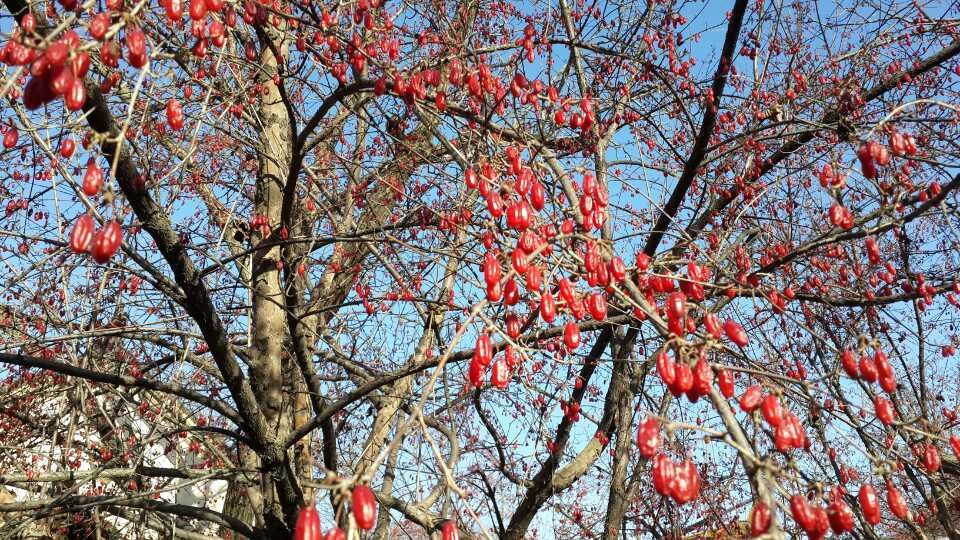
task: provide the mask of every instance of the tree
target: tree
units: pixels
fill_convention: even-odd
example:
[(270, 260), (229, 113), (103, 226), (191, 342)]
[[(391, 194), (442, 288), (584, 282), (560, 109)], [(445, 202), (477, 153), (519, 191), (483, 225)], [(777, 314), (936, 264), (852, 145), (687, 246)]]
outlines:
[(521, 538), (754, 536), (899, 535), (960, 537), (956, 510), (958, 377), (954, 365), (958, 284), (958, 38), (954, 4), (929, 2), (824, 3), (623, 1), (526, 3), (359, 0), (349, 2), (182, 0), (32, 3), (6, 0), (4, 161), (0, 244), (4, 267), (0, 338), (2, 372), (0, 529), (4, 535), (290, 538), (302, 508), (316, 504), (324, 529), (369, 530), (372, 537)]

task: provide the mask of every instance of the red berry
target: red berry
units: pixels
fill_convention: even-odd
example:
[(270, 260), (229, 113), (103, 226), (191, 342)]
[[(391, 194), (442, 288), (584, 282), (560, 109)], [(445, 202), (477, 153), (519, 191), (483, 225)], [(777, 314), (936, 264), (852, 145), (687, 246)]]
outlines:
[(15, 147), (18, 141), (19, 137), (19, 133), (16, 128), (11, 126), (4, 135), (3, 140), (3, 144), (4, 148), (9, 149)]
[(165, 0), (160, 3), (164, 6), (167, 17), (173, 22), (176, 22), (182, 20), (183, 11), (182, 0)]
[(960, 437), (954, 435), (950, 437), (949, 442), (955, 457), (960, 461)]
[(61, 143), (60, 147), (59, 152), (62, 157), (66, 159), (70, 159), (75, 151), (76, 145), (73, 139), (69, 138), (65, 138)]
[(661, 495), (665, 496), (670, 494), (670, 487), (673, 482), (675, 475), (674, 471), (675, 467), (672, 461), (666, 456), (662, 454), (657, 454), (654, 459), (654, 463), (652, 469), (652, 477), (654, 489)]
[(301, 509), (298, 515), (293, 537), (294, 540), (321, 540), (321, 527), (318, 512), (314, 506), (309, 506)]
[(844, 350), (841, 355), (841, 364), (844, 370), (849, 377), (854, 379), (858, 378), (860, 374), (856, 358), (854, 352), (850, 350)]
[(86, 253), (90, 248), (94, 235), (94, 228), (95, 226), (93, 218), (88, 214), (83, 214), (76, 221), (70, 235), (70, 247), (76, 253)]
[(205, 19), (207, 12), (207, 6), (205, 0), (190, 0), (189, 13), (191, 19), (196, 21)]
[(674, 292), (667, 296), (664, 308), (667, 316), (669, 320), (680, 320), (686, 316), (686, 295), (681, 292)]
[(469, 167), (465, 172), (465, 184), (468, 189), (476, 189), (479, 184), (479, 179), (477, 174), (475, 170)]
[(353, 515), (358, 527), (363, 530), (372, 530), (375, 524), (377, 515), (377, 502), (374, 494), (369, 486), (360, 484), (354, 487), (352, 494), (352, 509)]
[(792, 516), (800, 528), (809, 533), (815, 529), (817, 517), (807, 498), (801, 494), (795, 494), (790, 499), (790, 507)]
[(505, 389), (509, 384), (511, 376), (511, 369), (507, 362), (502, 358), (493, 363), (491, 377), (491, 384), (498, 389)]
[(85, 106), (87, 94), (83, 79), (78, 77), (74, 77), (64, 97), (66, 108), (71, 111), (79, 111)]
[(441, 530), (441, 540), (459, 540), (459, 532), (457, 528), (456, 523), (452, 520), (448, 520), (442, 525)]
[(172, 98), (168, 100), (166, 107), (166, 115), (168, 124), (174, 131), (182, 129), (184, 125), (184, 116), (182, 107), (178, 101)]
[(761, 536), (769, 530), (771, 523), (772, 515), (769, 507), (761, 501), (757, 501), (754, 505), (751, 511), (749, 520), (751, 529), (751, 537), (756, 537)]
[(878, 419), (885, 425), (889, 425), (893, 423), (894, 417), (894, 413), (892, 405), (890, 401), (880, 396), (875, 396), (874, 400), (875, 412)]
[(724, 330), (728, 338), (734, 343), (741, 347), (745, 347), (749, 343), (746, 333), (739, 324), (732, 320), (727, 320), (724, 324)]
[(146, 43), (146, 37), (143, 31), (138, 28), (134, 28), (133, 30), (129, 30), (126, 35), (126, 43), (128, 51), (128, 60), (132, 66), (139, 69), (145, 65), (147, 60)]
[(674, 382), (676, 378), (676, 364), (665, 351), (661, 351), (657, 354), (656, 361), (656, 365), (658, 373), (661, 379), (667, 386), (671, 386)]
[(698, 469), (692, 461), (687, 460), (675, 466), (674, 476), (673, 481), (670, 486), (670, 493), (673, 498), (678, 504), (682, 505), (692, 501), (698, 497), (701, 483)]
[(855, 517), (852, 511), (846, 503), (837, 496), (828, 504), (827, 511), (828, 518), (831, 528), (835, 534), (840, 534), (847, 533), (853, 530)]
[(49, 77), (45, 74), (40, 76), (33, 76), (27, 83), (23, 91), (23, 99), (24, 107), (28, 110), (34, 110), (51, 101), (56, 97), (51, 86)]
[(480, 362), (476, 357), (472, 358), (468, 368), (468, 379), (473, 386), (477, 388), (481, 387), (483, 385), (486, 368), (486, 365)]
[(640, 450), (640, 454), (646, 459), (652, 458), (658, 451), (661, 443), (660, 426), (658, 421), (654, 417), (649, 417), (641, 423), (636, 436), (636, 441)]
[(555, 320), (556, 309), (555, 304), (555, 300), (552, 293), (546, 290), (541, 296), (540, 307), (540, 314), (544, 321), (549, 324)]
[(108, 261), (118, 249), (122, 241), (122, 233), (119, 222), (112, 220), (102, 229), (94, 235), (90, 252), (94, 260), (98, 263), (104, 263)]
[(773, 427), (779, 426), (784, 421), (784, 411), (776, 395), (768, 394), (762, 402), (761, 407), (762, 414), (766, 422)]
[(598, 321), (602, 321), (606, 318), (607, 310), (607, 304), (605, 296), (601, 293), (594, 293), (589, 296), (587, 302), (587, 306), (590, 313), (593, 318)]
[(669, 388), (672, 394), (677, 397), (689, 391), (693, 387), (694, 381), (694, 376), (692, 371), (688, 364), (681, 362), (676, 364), (675, 371), (675, 378), (674, 382)]
[(710, 365), (702, 355), (692, 369), (693, 377), (693, 384), (690, 390), (694, 398), (707, 395), (711, 392), (713, 382), (714, 374)]
[(713, 338), (718, 339), (722, 338), (723, 332), (722, 326), (719, 317), (713, 313), (707, 313), (704, 317), (704, 325), (707, 331)]
[(733, 398), (735, 391), (734, 382), (732, 374), (727, 369), (720, 369), (717, 376), (718, 385), (723, 396), (728, 399)]
[(922, 463), (923, 468), (929, 473), (935, 473), (940, 469), (941, 461), (937, 447), (931, 443), (926, 443)]
[(750, 413), (760, 406), (760, 405), (763, 400), (763, 390), (759, 385), (755, 385), (748, 388), (741, 396), (739, 400), (739, 407), (745, 412)]
[(865, 484), (861, 486), (858, 496), (858, 500), (865, 518), (868, 523), (872, 525), (878, 524), (881, 519), (878, 498), (875, 489), (870, 484)]
[(899, 519), (904, 520), (908, 520), (910, 517), (910, 511), (903, 495), (890, 479), (888, 479), (886, 484), (887, 496), (887, 501), (892, 513)]
[(490, 336), (486, 333), (482, 333), (476, 343), (474, 357), (478, 359), (484, 366), (489, 365), (492, 359), (492, 346)]
[(110, 13), (102, 12), (91, 17), (88, 28), (89, 33), (95, 40), (99, 41), (103, 40), (110, 26)]
[(581, 339), (579, 327), (575, 322), (569, 322), (565, 325), (563, 337), (564, 344), (569, 351), (573, 351), (579, 346)]
[(92, 197), (100, 193), (104, 180), (104, 175), (103, 171), (92, 157), (88, 162), (87, 169), (83, 179), (82, 189), (85, 194)]

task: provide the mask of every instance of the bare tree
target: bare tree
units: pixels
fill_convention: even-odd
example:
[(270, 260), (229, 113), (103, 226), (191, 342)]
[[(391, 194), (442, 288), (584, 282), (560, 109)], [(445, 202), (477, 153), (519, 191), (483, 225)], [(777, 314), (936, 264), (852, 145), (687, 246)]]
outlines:
[(316, 520), (329, 532), (383, 538), (627, 538), (893, 536), (958, 538), (958, 375), (955, 370), (958, 248), (958, 5), (947, 2), (678, 2), (670, 0), (524, 3), (357, 0), (327, 3), (250, 0), (4, 1), (3, 140), (0, 339), (0, 537), (314, 538), (304, 527)]

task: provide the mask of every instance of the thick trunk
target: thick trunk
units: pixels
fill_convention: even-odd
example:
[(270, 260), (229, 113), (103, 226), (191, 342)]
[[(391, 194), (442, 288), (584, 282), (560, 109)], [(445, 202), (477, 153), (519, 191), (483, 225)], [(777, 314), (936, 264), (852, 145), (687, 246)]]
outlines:
[[(258, 477), (253, 475), (239, 475), (231, 479), (227, 492), (223, 510), (225, 515), (236, 518), (252, 526), (258, 527), (263, 525), (262, 520), (258, 518), (262, 515), (262, 500)], [(259, 461), (256, 455), (252, 450), (245, 448), (241, 450), (238, 462), (244, 469), (255, 470), (259, 465)], [(236, 534), (224, 528), (220, 534)]]
[(605, 526), (604, 538), (612, 539), (618, 538), (629, 503), (627, 475), (632, 447), (632, 410), (633, 392), (623, 391), (616, 404), (615, 417), (616, 426), (615, 431), (616, 442), (612, 468)]
[[(280, 428), (279, 424), (282, 404), (283, 362), (282, 358), (285, 330), (280, 268), (281, 260), (281, 247), (275, 246), (255, 252), (251, 287), (252, 295), (252, 325), (250, 358), (254, 379), (254, 388), (270, 428), (276, 434)], [(284, 181), (287, 176), (291, 148), (289, 119), (278, 87), (268, 80), (263, 83), (264, 93), (259, 111), (261, 125), (259, 176), (257, 180), (254, 211), (256, 216), (265, 217), (270, 228), (253, 234), (254, 241), (276, 242), (279, 236)], [(277, 71), (278, 63), (271, 48), (264, 45), (260, 61), (268, 75)]]
[[(289, 432), (292, 421), (292, 401), (284, 396), (285, 387), (288, 383), (283, 374), (294, 367), (284, 353), (284, 345), (287, 341), (281, 273), (281, 247), (275, 246), (255, 251), (253, 258), (250, 289), (251, 293), (251, 321), (249, 358), (253, 390), (263, 412), (270, 438), (280, 441)], [(280, 219), (284, 187), (291, 156), (291, 140), (290, 119), (279, 88), (272, 80), (273, 74), (282, 69), (282, 60), (276, 57), (275, 51), (285, 55), (286, 45), (275, 38), (272, 32), (262, 34), (260, 63), (264, 70), (263, 89), (258, 114), (260, 123), (259, 174), (256, 183), (254, 214), (266, 219), (267, 227), (253, 232), (251, 241), (275, 243), (280, 239)], [(285, 489), (288, 495), (290, 486), (282, 487), (275, 485), (278, 477), (272, 474), (263, 474), (261, 478), (259, 493), (267, 528), (279, 531), (291, 516), (285, 515), (278, 489)], [(283, 467), (279, 464), (271, 463), (271, 467)]]

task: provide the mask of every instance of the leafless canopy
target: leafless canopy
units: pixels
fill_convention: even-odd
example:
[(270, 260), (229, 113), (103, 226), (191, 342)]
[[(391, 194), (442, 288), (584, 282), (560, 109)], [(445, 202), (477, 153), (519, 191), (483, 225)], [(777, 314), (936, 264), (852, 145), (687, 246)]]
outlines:
[[(960, 291), (958, 3), (913, 1), (828, 2), (620, 0), (525, 2), (413, 0), (3, 0), (2, 150), (0, 244), (0, 538), (36, 535), (72, 538), (290, 538), (302, 507), (317, 504), (323, 527), (379, 538), (451, 538), (452, 522), (463, 538), (783, 537), (851, 532), (862, 538), (960, 536), (957, 421), (960, 387), (954, 356)], [(366, 484), (376, 493), (376, 526), (364, 522), (352, 492)], [(864, 485), (876, 488), (880, 504), (867, 500)]]

